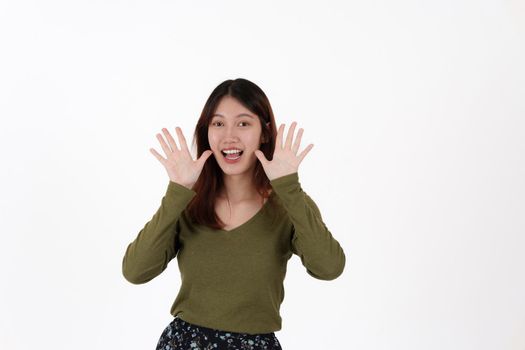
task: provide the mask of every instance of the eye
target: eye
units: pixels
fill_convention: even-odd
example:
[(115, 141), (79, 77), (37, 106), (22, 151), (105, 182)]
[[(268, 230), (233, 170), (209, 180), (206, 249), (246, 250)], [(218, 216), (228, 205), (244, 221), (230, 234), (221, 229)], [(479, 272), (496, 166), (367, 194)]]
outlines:
[[(222, 123), (221, 124), (223, 123), (219, 121), (215, 121), (210, 124), (213, 126), (214, 126), (218, 123)], [(241, 123), (243, 124), (250, 125), (250, 123), (245, 121), (242, 121), (238, 123), (241, 124)]]

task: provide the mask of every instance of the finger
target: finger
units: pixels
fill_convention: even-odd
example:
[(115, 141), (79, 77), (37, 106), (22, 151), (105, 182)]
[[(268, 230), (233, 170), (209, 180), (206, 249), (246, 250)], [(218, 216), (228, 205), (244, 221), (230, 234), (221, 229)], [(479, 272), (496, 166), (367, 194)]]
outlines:
[(301, 141), (304, 129), (302, 128), (300, 128), (297, 134), (297, 136), (294, 143), (292, 148), (292, 152), (296, 155), (300, 146)]
[(164, 139), (160, 133), (159, 132), (156, 136), (159, 141), (160, 144), (166, 155), (167, 156), (172, 153), (171, 149), (169, 147), (164, 140)]
[(155, 149), (151, 148), (150, 149), (150, 153), (152, 153), (161, 163), (162, 164), (164, 165), (164, 162), (167, 160), (163, 158)]
[(178, 150), (176, 151), (180, 151), (180, 150), (175, 142), (175, 141), (169, 132), (166, 128), (163, 128), (162, 130), (164, 134), (167, 139), (172, 150), (173, 151)]
[(285, 145), (284, 147), (285, 149), (289, 149), (291, 147), (292, 141), (294, 134), (295, 127), (297, 123), (294, 120), (291, 125), (288, 131), (288, 132)]
[(299, 163), (300, 163), (313, 147), (315, 145), (311, 144), (304, 149), (306, 150), (303, 150), (299, 156)]
[(276, 142), (279, 149), (282, 149), (283, 147), (283, 136), (285, 124), (283, 122), (279, 127), (277, 135), (276, 139), (277, 138)]
[(180, 127), (176, 127), (176, 131), (179, 139), (179, 143), (181, 146), (181, 150), (185, 152), (189, 152), (187, 145), (186, 140)]

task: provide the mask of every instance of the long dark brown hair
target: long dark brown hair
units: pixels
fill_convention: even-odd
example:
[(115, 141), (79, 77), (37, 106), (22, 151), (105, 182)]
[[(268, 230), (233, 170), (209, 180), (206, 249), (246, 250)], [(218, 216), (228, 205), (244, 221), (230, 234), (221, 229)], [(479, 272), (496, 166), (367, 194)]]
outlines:
[[(201, 156), (204, 151), (211, 149), (208, 139), (208, 127), (220, 101), (225, 96), (231, 96), (258, 117), (261, 125), (262, 132), (261, 137), (263, 141), (260, 149), (268, 160), (272, 159), (275, 146), (275, 141), (277, 132), (273, 112), (269, 100), (261, 88), (251, 81), (241, 78), (227, 80), (218, 85), (212, 92), (205, 104), (194, 131), (192, 144), (197, 146), (197, 158)], [(185, 210), (192, 223), (205, 225), (215, 229), (221, 229), (226, 225), (215, 213), (215, 202), (218, 195), (224, 187), (223, 172), (213, 154), (207, 160), (198, 179), (192, 188), (197, 194), (190, 202)], [(265, 198), (269, 198), (270, 182), (265, 173), (261, 163), (257, 159), (253, 175), (253, 182), (258, 193)]]

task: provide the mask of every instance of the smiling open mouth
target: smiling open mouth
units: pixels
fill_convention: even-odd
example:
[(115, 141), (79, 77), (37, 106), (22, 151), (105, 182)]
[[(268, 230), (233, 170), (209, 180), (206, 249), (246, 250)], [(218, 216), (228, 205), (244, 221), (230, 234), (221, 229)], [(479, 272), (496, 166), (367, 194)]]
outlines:
[(228, 160), (234, 161), (240, 159), (243, 153), (243, 151), (231, 152), (225, 153), (227, 152), (221, 151), (221, 152), (227, 161)]
[(243, 153), (243, 151), (238, 152), (234, 153), (226, 153), (223, 151), (220, 152), (227, 158), (234, 159), (240, 157)]

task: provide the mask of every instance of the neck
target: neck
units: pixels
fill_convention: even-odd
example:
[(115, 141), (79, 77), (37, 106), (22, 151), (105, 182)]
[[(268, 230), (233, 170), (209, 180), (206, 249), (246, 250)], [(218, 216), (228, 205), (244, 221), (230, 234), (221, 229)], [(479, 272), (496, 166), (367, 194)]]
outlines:
[(249, 173), (242, 173), (244, 174), (228, 175), (223, 173), (224, 184), (224, 188), (222, 191), (222, 195), (228, 199), (230, 203), (236, 203), (248, 200), (258, 199), (260, 196), (256, 189), (252, 179), (252, 175)]

